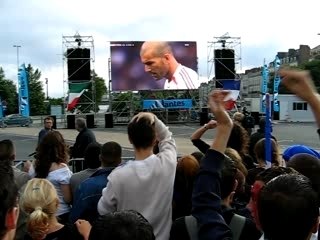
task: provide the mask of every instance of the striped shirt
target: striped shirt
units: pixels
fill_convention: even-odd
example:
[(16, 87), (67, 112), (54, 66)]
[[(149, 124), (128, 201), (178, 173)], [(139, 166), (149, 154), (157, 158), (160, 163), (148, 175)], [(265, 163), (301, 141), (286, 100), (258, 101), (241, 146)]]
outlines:
[(198, 75), (195, 71), (190, 68), (187, 67), (180, 64), (179, 64), (171, 79), (172, 80), (166, 80), (164, 87), (164, 89), (170, 89), (174, 90), (177, 89), (197, 89), (199, 86), (199, 79)]

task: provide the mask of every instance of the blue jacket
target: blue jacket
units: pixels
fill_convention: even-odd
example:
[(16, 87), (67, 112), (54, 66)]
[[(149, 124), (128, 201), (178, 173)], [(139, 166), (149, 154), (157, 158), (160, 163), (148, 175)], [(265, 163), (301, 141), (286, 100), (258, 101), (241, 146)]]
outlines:
[(103, 168), (98, 170), (89, 178), (82, 182), (76, 190), (74, 198), (74, 204), (73, 204), (70, 216), (70, 220), (73, 224), (77, 219), (84, 219), (90, 222), (96, 220), (99, 215), (97, 211), (97, 205), (102, 195), (103, 188), (105, 188), (108, 181), (108, 177), (114, 168), (113, 166), (108, 168)]
[(221, 180), (221, 171), (225, 156), (223, 154), (212, 149), (209, 149), (206, 154), (201, 163), (200, 170), (196, 178), (193, 191), (192, 204), (192, 215), (197, 219), (198, 227), (198, 236), (199, 240), (232, 240), (232, 233), (229, 227), (226, 223), (222, 215), (220, 186)]

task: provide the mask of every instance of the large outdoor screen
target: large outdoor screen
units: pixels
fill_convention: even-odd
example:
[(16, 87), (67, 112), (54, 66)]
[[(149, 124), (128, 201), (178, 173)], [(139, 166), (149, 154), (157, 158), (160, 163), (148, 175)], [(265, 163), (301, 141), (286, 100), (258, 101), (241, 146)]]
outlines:
[[(132, 42), (128, 41), (114, 41), (110, 43), (111, 59), (111, 73), (112, 91), (128, 91), (151, 90), (162, 90), (166, 89), (171, 90), (177, 90), (196, 89), (200, 86), (199, 77), (197, 73), (197, 47), (196, 42), (187, 41), (187, 42), (180, 41), (170, 42), (159, 42), (162, 43), (168, 43), (172, 51), (171, 57), (164, 58), (157, 56), (156, 61), (153, 57), (150, 61), (145, 61), (145, 58), (141, 59), (140, 55), (140, 51), (143, 41), (136, 41)], [(174, 64), (174, 58), (179, 63), (177, 68), (177, 64)], [(173, 75), (171, 79), (161, 76), (168, 76)], [(150, 53), (147, 57), (150, 59)], [(167, 71), (170, 67), (171, 71)]]

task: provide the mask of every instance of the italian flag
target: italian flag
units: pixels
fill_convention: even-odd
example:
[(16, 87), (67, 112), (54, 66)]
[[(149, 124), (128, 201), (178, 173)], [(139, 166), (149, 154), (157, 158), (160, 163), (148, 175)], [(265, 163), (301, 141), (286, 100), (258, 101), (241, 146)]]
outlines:
[(69, 88), (68, 101), (67, 110), (70, 111), (74, 109), (78, 103), (81, 96), (85, 91), (85, 90), (89, 89), (90, 85), (90, 82), (87, 82), (83, 83), (69, 83)]

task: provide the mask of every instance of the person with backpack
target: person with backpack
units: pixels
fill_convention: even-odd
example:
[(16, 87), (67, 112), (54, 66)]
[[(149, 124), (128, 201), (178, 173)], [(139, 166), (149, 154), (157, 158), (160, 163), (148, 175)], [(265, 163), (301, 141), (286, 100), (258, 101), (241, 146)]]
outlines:
[[(233, 199), (238, 183), (236, 179), (237, 169), (234, 161), (227, 157), (226, 157), (224, 161), (224, 165), (222, 169), (221, 176), (221, 200), (222, 216), (226, 222), (229, 226), (233, 235), (233, 240), (259, 240), (262, 234), (256, 227), (254, 222), (250, 219), (243, 216), (237, 214), (235, 210), (231, 206)], [(192, 216), (186, 216), (177, 219), (173, 224), (170, 236), (170, 240), (198, 240), (197, 231), (198, 227), (196, 219)]]
[(234, 161), (224, 155), (228, 140), (234, 124), (225, 110), (223, 106), (223, 100), (227, 92), (222, 91), (213, 91), (209, 98), (210, 107), (212, 112), (215, 113), (217, 120), (216, 134), (212, 144), (201, 162), (200, 170), (196, 178), (193, 190), (192, 208), (192, 215), (179, 218), (174, 221), (170, 235), (170, 240), (222, 239), (245, 240), (258, 240), (262, 234), (256, 227), (254, 222), (250, 219), (241, 216), (235, 213), (235, 211), (231, 206), (238, 183), (236, 179), (237, 169)]

